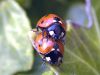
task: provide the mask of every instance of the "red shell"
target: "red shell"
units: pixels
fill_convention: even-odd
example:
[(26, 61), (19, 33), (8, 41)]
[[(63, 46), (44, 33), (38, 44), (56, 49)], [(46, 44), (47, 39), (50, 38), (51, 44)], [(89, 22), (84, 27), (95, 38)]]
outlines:
[(64, 21), (58, 16), (54, 14), (49, 14), (44, 16), (38, 21), (37, 25), (38, 27), (45, 28), (49, 27), (52, 23), (55, 23), (53, 21), (55, 17), (59, 18), (60, 20), (61, 25), (66, 31), (66, 26)]
[(52, 47), (53, 48), (55, 43), (58, 44), (60, 52), (62, 55), (64, 52), (64, 47), (61, 41), (60, 40), (56, 41), (55, 41), (51, 38), (49, 38), (43, 37), (42, 33), (39, 33), (36, 38), (35, 40), (35, 44), (39, 53), (46, 54), (52, 51)]

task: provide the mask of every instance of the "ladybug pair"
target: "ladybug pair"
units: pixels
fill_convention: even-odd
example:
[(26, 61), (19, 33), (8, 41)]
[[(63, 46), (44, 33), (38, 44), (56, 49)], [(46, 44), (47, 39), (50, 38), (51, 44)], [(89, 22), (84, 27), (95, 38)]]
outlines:
[[(43, 61), (48, 63), (52, 65), (60, 65), (62, 62), (62, 60), (64, 52), (64, 46), (63, 42), (66, 34), (65, 29), (66, 31), (66, 27), (65, 24), (61, 18), (54, 14), (49, 14), (47, 15), (42, 17), (38, 22), (36, 27), (38, 32), (39, 32), (36, 37), (34, 41), (36, 51), (42, 56)], [(38, 31), (41, 30), (40, 32)]]

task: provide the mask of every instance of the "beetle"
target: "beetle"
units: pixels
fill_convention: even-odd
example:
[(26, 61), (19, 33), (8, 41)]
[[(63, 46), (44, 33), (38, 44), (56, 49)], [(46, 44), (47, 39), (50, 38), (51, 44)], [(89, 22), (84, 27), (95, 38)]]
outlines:
[(61, 39), (61, 41), (64, 37), (66, 33), (66, 27), (65, 23), (60, 17), (55, 14), (50, 14), (46, 15), (41, 18), (40, 19), (37, 23), (37, 26), (36, 27), (38, 31), (39, 29), (42, 30), (43, 35), (45, 31), (46, 32), (47, 32), (48, 35), (46, 36), (49, 36), (55, 39), (56, 40)]
[[(42, 55), (42, 57), (43, 61), (48, 63), (52, 65), (60, 65), (62, 62), (64, 51), (64, 47), (61, 41), (60, 40), (56, 41), (55, 40), (51, 38), (43, 37), (42, 32), (38, 33), (38, 34), (35, 39), (35, 44), (36, 48), (35, 46), (37, 52), (41, 55)], [(46, 36), (46, 35), (45, 34), (45, 36)]]

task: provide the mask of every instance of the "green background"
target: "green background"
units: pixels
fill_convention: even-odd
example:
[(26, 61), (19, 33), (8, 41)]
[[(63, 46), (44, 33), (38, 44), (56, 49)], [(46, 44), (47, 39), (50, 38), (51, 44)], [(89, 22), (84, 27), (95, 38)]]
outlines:
[[(100, 75), (100, 28), (99, 21), (100, 23), (100, 14), (99, 16), (100, 10), (100, 1), (98, 0), (91, 0), (91, 5), (92, 21), (93, 23), (91, 28), (86, 28), (88, 23), (88, 18), (85, 11), (85, 1), (83, 0), (0, 0), (0, 75)], [(50, 14), (48, 13), (54, 13), (58, 15), (64, 20), (67, 22), (70, 18), (73, 19), (74, 17), (75, 22), (80, 23), (81, 28), (74, 28), (73, 25), (70, 24), (71, 29), (67, 30), (66, 29), (67, 34), (66, 37), (66, 41), (64, 49), (65, 49), (64, 55), (64, 59), (62, 65), (59, 67), (53, 67), (49, 65), (45, 64), (44, 66), (42, 63), (41, 57), (37, 54), (36, 53), (32, 47), (31, 42), (30, 42), (28, 37), (28, 33), (31, 29), (35, 28), (37, 22), (40, 18), (46, 14)]]

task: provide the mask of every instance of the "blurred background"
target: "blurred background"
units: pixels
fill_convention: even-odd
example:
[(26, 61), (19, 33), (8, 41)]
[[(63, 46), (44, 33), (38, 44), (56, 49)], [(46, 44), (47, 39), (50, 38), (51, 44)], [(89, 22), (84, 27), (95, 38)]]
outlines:
[[(100, 1), (98, 0), (0, 0), (0, 75), (100, 75), (100, 46), (99, 48), (100, 42), (100, 24), (99, 26), (100, 20), (100, 14), (99, 16), (100, 10)], [(54, 67), (46, 65), (43, 65), (43, 63), (40, 56), (34, 52), (34, 50), (28, 37), (28, 32), (34, 28), (35, 28), (38, 20), (43, 16), (50, 13), (53, 13), (58, 15), (65, 21), (67, 26), (66, 33), (67, 33), (65, 46), (64, 59), (62, 65), (59, 67)]]
[(69, 8), (71, 6), (74, 4), (79, 4), (77, 3), (82, 4), (86, 3), (85, 2), (84, 0), (42, 0), (44, 1), (40, 0), (18, 0), (16, 1), (20, 3), (19, 4), (23, 7), (27, 14), (31, 22), (33, 28), (34, 27), (35, 27), (37, 22), (40, 18), (46, 14), (53, 13), (58, 15), (64, 19), (66, 19)]

